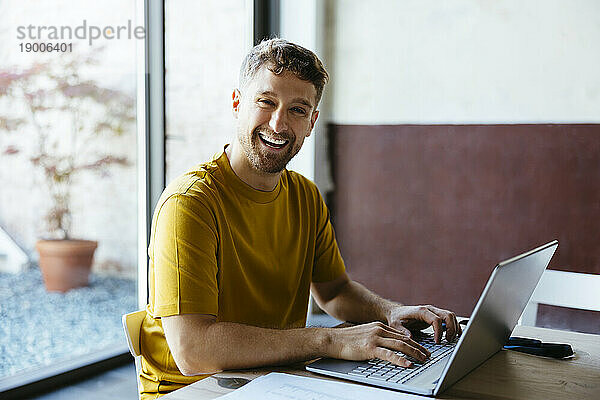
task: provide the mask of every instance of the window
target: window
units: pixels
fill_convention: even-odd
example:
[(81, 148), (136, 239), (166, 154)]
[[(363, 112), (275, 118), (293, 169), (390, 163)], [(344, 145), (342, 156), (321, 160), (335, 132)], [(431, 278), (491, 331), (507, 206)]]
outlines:
[[(126, 352), (120, 315), (137, 309), (138, 224), (136, 110), (136, 46), (144, 37), (144, 27), (137, 24), (136, 3), (112, 0), (103, 2), (58, 0), (51, 2), (5, 1), (0, 6), (1, 37), (0, 98), (0, 334), (0, 391), (19, 385), (35, 376), (40, 378)], [(79, 254), (74, 261), (57, 260), (56, 253), (83, 249), (88, 242), (67, 242), (61, 239), (87, 239), (95, 247), (89, 277), (85, 271), (83, 259), (89, 256)]]
[(243, 0), (212, 1), (170, 0), (165, 2), (165, 44), (166, 152), (166, 182), (170, 181), (198, 163), (209, 160), (214, 154), (223, 150), (223, 146), (230, 141), (234, 132), (234, 121), (231, 115), (231, 92), (236, 88), (240, 64), (252, 42), (251, 12), (252, 4)]

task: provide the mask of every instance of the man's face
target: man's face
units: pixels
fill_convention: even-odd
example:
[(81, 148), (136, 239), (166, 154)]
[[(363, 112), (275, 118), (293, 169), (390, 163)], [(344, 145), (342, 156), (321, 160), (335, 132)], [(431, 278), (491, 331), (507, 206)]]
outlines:
[(274, 74), (264, 65), (245, 86), (240, 93), (237, 89), (233, 94), (233, 109), (234, 115), (238, 121), (237, 130), (238, 140), (252, 168), (261, 173), (277, 173), (283, 170), (291, 159), (296, 155), (302, 146), (305, 138), (309, 136), (318, 116), (318, 112), (315, 108), (316, 90), (312, 83), (301, 80), (292, 73), (286, 71), (279, 75)]

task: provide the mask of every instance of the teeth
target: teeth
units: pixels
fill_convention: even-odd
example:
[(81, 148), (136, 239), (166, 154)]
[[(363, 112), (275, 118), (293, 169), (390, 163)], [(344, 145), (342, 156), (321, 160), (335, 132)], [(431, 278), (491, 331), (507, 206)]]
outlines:
[(262, 133), (260, 133), (261, 137), (265, 140), (271, 143), (278, 145), (282, 145), (286, 143), (287, 141), (288, 140), (279, 139), (268, 136)]

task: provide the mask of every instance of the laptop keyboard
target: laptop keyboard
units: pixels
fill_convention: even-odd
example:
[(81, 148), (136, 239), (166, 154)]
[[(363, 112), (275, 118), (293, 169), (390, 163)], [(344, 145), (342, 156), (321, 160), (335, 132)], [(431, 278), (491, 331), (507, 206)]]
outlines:
[(422, 346), (429, 350), (431, 354), (430, 358), (423, 363), (411, 357), (398, 352), (396, 353), (404, 357), (413, 363), (413, 367), (407, 368), (398, 366), (389, 362), (377, 358), (369, 360), (348, 373), (350, 375), (365, 377), (373, 379), (395, 383), (402, 383), (418, 375), (445, 357), (445, 356), (453, 351), (456, 345), (456, 341), (448, 343), (439, 344), (435, 344), (433, 337), (427, 336), (417, 340)]

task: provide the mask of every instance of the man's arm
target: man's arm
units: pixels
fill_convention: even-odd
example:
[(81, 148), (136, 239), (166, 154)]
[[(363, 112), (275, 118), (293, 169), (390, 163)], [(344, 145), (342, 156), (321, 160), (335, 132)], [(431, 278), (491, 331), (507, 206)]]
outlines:
[(387, 316), (390, 310), (399, 304), (397, 304), (376, 295), (357, 282), (351, 280), (345, 272), (341, 276), (332, 281), (324, 282), (313, 282), (311, 285), (311, 292), (317, 303), (320, 307), (330, 315), (340, 320), (357, 323), (376, 321), (387, 323)]
[(462, 332), (454, 313), (430, 305), (414, 306), (405, 306), (382, 298), (369, 290), (359, 283), (351, 280), (345, 272), (341, 276), (332, 281), (318, 283), (314, 281), (311, 285), (311, 291), (319, 306), (330, 315), (340, 320), (361, 323), (373, 321), (381, 321), (410, 337), (410, 329), (422, 329), (430, 325), (433, 326), (436, 344), (440, 342), (443, 332), (442, 323), (446, 323), (446, 334), (448, 340), (452, 340)]
[(198, 314), (186, 314), (162, 318), (162, 324), (169, 347), (180, 372), (185, 375), (195, 375), (231, 369), (251, 368), (272, 365), (281, 365), (323, 357), (329, 357), (353, 360), (364, 360), (377, 357), (402, 366), (409, 366), (411, 362), (397, 355), (394, 351), (400, 351), (422, 361), (430, 354), (426, 349), (399, 331), (380, 322), (366, 324), (345, 328), (305, 328), (281, 330), (261, 328), (237, 323), (217, 322), (215, 316)]

